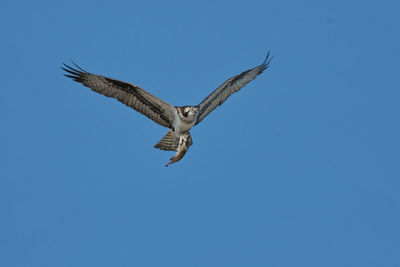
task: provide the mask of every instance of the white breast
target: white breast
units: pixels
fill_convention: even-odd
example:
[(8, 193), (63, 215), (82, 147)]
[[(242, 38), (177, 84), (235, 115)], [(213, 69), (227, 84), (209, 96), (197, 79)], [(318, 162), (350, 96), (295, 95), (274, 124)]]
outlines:
[(189, 130), (194, 126), (195, 122), (195, 120), (194, 120), (190, 123), (187, 122), (180, 119), (179, 116), (175, 110), (175, 118), (173, 124), (175, 134), (178, 136), (184, 132), (188, 131)]
[(178, 134), (185, 132), (189, 130), (194, 126), (194, 122), (190, 123), (188, 123), (184, 121), (178, 119), (174, 121), (174, 125), (175, 133), (179, 133)]

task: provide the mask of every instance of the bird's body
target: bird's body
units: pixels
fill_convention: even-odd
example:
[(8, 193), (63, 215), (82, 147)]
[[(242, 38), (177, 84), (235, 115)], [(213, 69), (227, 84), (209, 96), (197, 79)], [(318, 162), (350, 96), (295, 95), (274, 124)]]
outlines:
[(162, 126), (170, 128), (168, 132), (154, 147), (163, 150), (172, 150), (177, 152), (167, 165), (179, 161), (185, 154), (193, 142), (190, 133), (190, 129), (199, 123), (211, 112), (218, 106), (222, 104), (229, 96), (238, 91), (249, 82), (253, 80), (267, 68), (271, 60), (268, 54), (264, 62), (259, 66), (248, 70), (240, 74), (229, 79), (215, 90), (197, 106), (185, 106), (179, 107), (173, 106), (163, 101), (137, 86), (133, 84), (94, 74), (87, 72), (76, 65), (77, 69), (71, 67), (66, 65), (62, 69), (70, 74), (65, 75), (101, 94), (118, 99), (119, 101), (143, 114)]

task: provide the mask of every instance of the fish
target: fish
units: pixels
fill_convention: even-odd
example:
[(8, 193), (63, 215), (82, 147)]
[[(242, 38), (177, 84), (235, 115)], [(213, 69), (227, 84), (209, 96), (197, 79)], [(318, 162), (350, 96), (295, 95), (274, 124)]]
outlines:
[(183, 134), (185, 135), (181, 135), (179, 138), (178, 148), (176, 149), (176, 153), (165, 166), (167, 167), (171, 164), (179, 161), (183, 158), (187, 151), (190, 145), (190, 134)]

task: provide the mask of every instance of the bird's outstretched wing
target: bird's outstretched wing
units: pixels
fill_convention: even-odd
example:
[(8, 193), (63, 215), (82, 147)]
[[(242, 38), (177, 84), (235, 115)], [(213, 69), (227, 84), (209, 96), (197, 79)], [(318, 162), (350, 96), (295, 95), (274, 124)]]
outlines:
[(60, 67), (65, 71), (69, 73), (64, 76), (71, 78), (75, 81), (81, 83), (85, 86), (88, 87), (94, 91), (109, 97), (115, 98), (126, 105), (143, 114), (155, 122), (165, 127), (171, 128), (174, 117), (174, 107), (149, 93), (148, 92), (133, 84), (102, 76), (89, 73), (75, 64), (76, 69), (64, 64), (65, 67)]
[(256, 67), (243, 72), (240, 74), (229, 79), (220, 86), (214, 91), (198, 105), (199, 109), (198, 117), (196, 122), (196, 126), (199, 123), (210, 113), (218, 106), (225, 102), (228, 97), (239, 90), (248, 83), (256, 78), (257, 75), (261, 74), (264, 70), (268, 68), (271, 60), (269, 51), (267, 55), (262, 64)]

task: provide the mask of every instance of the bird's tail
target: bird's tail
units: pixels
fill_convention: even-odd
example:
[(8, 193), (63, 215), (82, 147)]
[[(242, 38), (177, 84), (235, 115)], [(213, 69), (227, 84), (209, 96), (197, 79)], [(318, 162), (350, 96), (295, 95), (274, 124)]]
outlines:
[[(179, 143), (179, 139), (177, 138), (176, 137), (171, 128), (166, 135), (153, 147), (158, 148), (162, 150), (175, 151), (177, 150)], [(189, 133), (188, 142), (188, 147), (192, 145), (192, 139)]]

